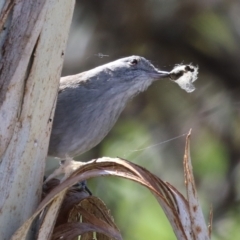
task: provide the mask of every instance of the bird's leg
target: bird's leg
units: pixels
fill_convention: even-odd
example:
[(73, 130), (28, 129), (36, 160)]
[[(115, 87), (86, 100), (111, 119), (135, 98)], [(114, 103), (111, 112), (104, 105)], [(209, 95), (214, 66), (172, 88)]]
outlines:
[[(66, 157), (65, 159), (58, 159), (59, 161), (59, 168), (58, 168), (51, 174), (46, 178), (45, 176), (44, 179), (44, 184), (51, 180), (52, 179), (57, 177), (61, 175), (64, 175), (60, 181), (61, 182), (62, 182), (71, 175), (72, 172), (76, 170), (84, 164), (83, 162), (75, 161), (71, 158), (67, 156)], [(80, 191), (84, 191), (84, 190), (90, 194), (88, 195), (93, 195), (87, 186), (87, 181), (85, 180), (74, 185), (72, 186), (79, 188)]]

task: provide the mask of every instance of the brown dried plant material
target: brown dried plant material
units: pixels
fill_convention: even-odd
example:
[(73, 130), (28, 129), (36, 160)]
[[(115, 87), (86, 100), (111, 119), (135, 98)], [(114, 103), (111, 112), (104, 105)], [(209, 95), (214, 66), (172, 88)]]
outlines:
[[(113, 239), (122, 239), (121, 235), (117, 227), (113, 222), (113, 218), (110, 214), (109, 210), (106, 206), (99, 198), (91, 196), (83, 197), (83, 191), (70, 191), (67, 195), (62, 206), (57, 220), (56, 229), (54, 230), (53, 239), (57, 239), (60, 235), (65, 239), (73, 239), (68, 237), (68, 231), (65, 232), (65, 230), (70, 228), (72, 222), (73, 227), (79, 226), (81, 223), (85, 227), (81, 227), (81, 239), (93, 239), (93, 233), (91, 232), (96, 232), (96, 239), (108, 240)], [(71, 237), (72, 236), (76, 237), (79, 232), (76, 229), (75, 233), (71, 233)], [(77, 225), (74, 223), (80, 223)], [(78, 200), (78, 196), (80, 197)]]
[(209, 239), (208, 229), (204, 219), (203, 213), (198, 199), (196, 187), (193, 174), (191, 162), (190, 151), (190, 141), (191, 129), (188, 135), (185, 148), (184, 161), (185, 182), (186, 186), (188, 203), (189, 209), (189, 217), (191, 221), (191, 232), (193, 239)]
[[(190, 132), (187, 138), (184, 159), (185, 180), (187, 193), (187, 199), (176, 189), (170, 184), (163, 181), (159, 178), (142, 167), (123, 159), (106, 157), (94, 160), (78, 166), (77, 162), (73, 161), (67, 164), (67, 178), (53, 189), (42, 201), (33, 217), (26, 222), (16, 233), (12, 239), (22, 239), (21, 234), (29, 227), (36, 216), (45, 209), (49, 206), (54, 206), (56, 199), (61, 198), (63, 193), (72, 186), (77, 183), (90, 178), (102, 176), (115, 176), (125, 178), (137, 182), (150, 190), (163, 209), (172, 227), (177, 239), (182, 240), (198, 240), (202, 239), (206, 240), (210, 239), (210, 234), (208, 231), (198, 200), (192, 169), (190, 154)], [(61, 236), (66, 236), (62, 239), (74, 239), (77, 235), (88, 233), (87, 235), (83, 235), (83, 240), (92, 239), (93, 235), (88, 232), (98, 232), (97, 239), (108, 239), (112, 238), (121, 239), (120, 233), (113, 222), (111, 216), (106, 207), (99, 199), (93, 197), (81, 198), (71, 196), (71, 200), (67, 200), (68, 194), (72, 192), (70, 190), (64, 199), (76, 205), (73, 208), (69, 205), (62, 204), (53, 237), (54, 240)], [(61, 214), (65, 215), (65, 220), (61, 219)], [(109, 238), (102, 237), (106, 234)], [(62, 166), (62, 170), (64, 173), (64, 167)], [(75, 166), (72, 170), (70, 166)], [(66, 222), (67, 219), (72, 222)], [(80, 200), (80, 203), (76, 204)]]
[(77, 211), (75, 215), (77, 216), (72, 216), (71, 213), (75, 208), (78, 204), (80, 204), (83, 200), (88, 198), (89, 196), (90, 195), (86, 192), (74, 186), (70, 188), (66, 194), (62, 205), (61, 206), (58, 217), (56, 221), (56, 223), (55, 227), (57, 227), (62, 224), (65, 223), (69, 222), (80, 221), (80, 218), (77, 217), (81, 215), (78, 212)]
[[(58, 215), (54, 229), (53, 235), (52, 239), (59, 239), (60, 237), (63, 239), (73, 239), (79, 235), (81, 235), (81, 240), (93, 239), (93, 234), (95, 235), (95, 239), (101, 240), (122, 239), (121, 235), (117, 227), (113, 222), (113, 218), (110, 214), (110, 210), (106, 206), (99, 198), (91, 196), (80, 187), (76, 184), (70, 188), (66, 194)], [(56, 179), (52, 179), (45, 184), (44, 191), (45, 193), (50, 191), (60, 183), (60, 180)], [(72, 227), (73, 231), (69, 231)]]
[[(85, 199), (81, 202), (81, 206), (76, 206), (77, 210), (80, 210), (81, 213), (85, 213), (83, 212), (86, 211), (92, 215), (94, 215), (96, 218), (95, 222), (92, 222), (94, 218), (89, 218), (90, 215), (86, 216), (87, 215), (82, 215), (82, 222), (88, 222), (93, 224), (96, 223), (97, 225), (97, 220), (103, 220), (99, 222), (99, 223), (103, 221), (104, 222), (108, 224), (114, 231), (119, 233), (119, 237), (121, 236), (119, 230), (115, 224), (113, 218), (110, 213), (110, 211), (106, 206), (99, 198), (92, 196), (91, 196), (86, 199)], [(107, 239), (105, 240), (111, 239), (105, 235), (107, 234), (103, 234), (98, 232), (97, 234), (96, 232), (96, 238), (99, 239)], [(84, 234), (82, 237), (83, 237), (84, 240)]]
[[(110, 228), (109, 227), (105, 228), (104, 226), (95, 225), (87, 223), (81, 223), (76, 222), (72, 223), (68, 223), (63, 226), (59, 226), (56, 230), (58, 231), (53, 235), (52, 240), (56, 240), (60, 239), (69, 240), (74, 238), (79, 235), (83, 235), (84, 233), (91, 232), (98, 232), (110, 235), (112, 232)], [(104, 238), (108, 240), (113, 239), (123, 239), (120, 237), (118, 238), (117, 236), (113, 235), (112, 238)], [(89, 236), (88, 240), (93, 239), (92, 235)], [(104, 240), (101, 238), (97, 238), (97, 240)], [(82, 236), (81, 239), (83, 239)]]

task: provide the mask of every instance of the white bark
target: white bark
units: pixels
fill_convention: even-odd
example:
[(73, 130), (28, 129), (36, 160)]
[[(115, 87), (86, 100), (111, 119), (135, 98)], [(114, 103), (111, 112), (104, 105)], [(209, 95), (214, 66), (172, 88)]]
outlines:
[(12, 0), (4, 0), (0, 5), (0, 45), (1, 49), (0, 58), (0, 193), (0, 240), (9, 239), (22, 223), (32, 215), (39, 201), (41, 190), (47, 152), (59, 80), (63, 62), (65, 47), (74, 7), (74, 0), (16, 0), (14, 5)]

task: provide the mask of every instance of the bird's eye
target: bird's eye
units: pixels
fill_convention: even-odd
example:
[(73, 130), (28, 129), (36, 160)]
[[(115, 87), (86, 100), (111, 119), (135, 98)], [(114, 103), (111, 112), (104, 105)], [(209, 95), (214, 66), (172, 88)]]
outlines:
[(136, 59), (132, 59), (130, 62), (131, 65), (133, 66), (138, 64), (138, 60)]

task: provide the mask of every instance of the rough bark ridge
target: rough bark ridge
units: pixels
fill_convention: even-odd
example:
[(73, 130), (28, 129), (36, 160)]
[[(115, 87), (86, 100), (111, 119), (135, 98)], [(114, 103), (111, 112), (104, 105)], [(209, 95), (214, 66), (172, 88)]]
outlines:
[(38, 202), (41, 191), (42, 182), (53, 116), (59, 80), (61, 72), (66, 42), (71, 21), (75, 1), (41, 0), (5, 0), (0, 5), (0, 45), (1, 49), (0, 56), (0, 173), (0, 189), (1, 193), (0, 202), (0, 239), (9, 239), (16, 229), (33, 213)]

